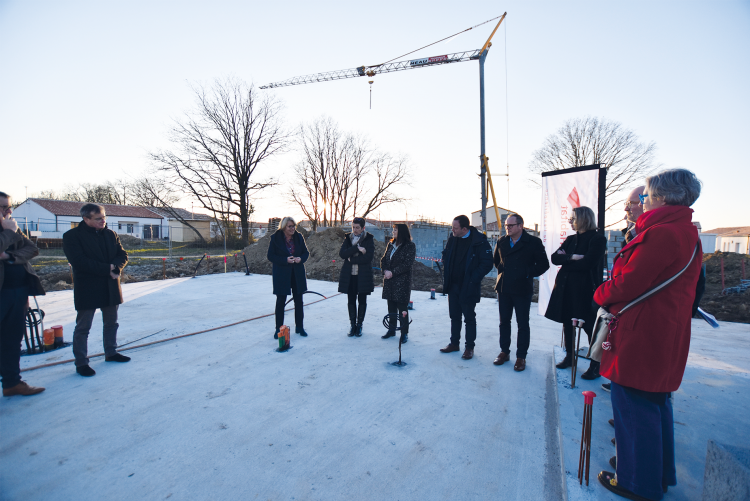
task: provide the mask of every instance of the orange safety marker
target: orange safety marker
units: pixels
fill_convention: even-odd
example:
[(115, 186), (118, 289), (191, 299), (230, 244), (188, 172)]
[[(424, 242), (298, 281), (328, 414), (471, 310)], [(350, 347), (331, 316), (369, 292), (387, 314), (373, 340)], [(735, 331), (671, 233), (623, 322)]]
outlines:
[(46, 351), (54, 349), (55, 337), (55, 330), (51, 328), (43, 330), (43, 334), (44, 350)]
[(287, 351), (290, 347), (290, 331), (289, 326), (283, 325), (280, 327), (280, 331), (278, 335), (279, 347), (278, 351)]
[(64, 344), (63, 331), (63, 326), (61, 325), (56, 325), (51, 327), (54, 331), (54, 345), (55, 347), (59, 347), (63, 345)]

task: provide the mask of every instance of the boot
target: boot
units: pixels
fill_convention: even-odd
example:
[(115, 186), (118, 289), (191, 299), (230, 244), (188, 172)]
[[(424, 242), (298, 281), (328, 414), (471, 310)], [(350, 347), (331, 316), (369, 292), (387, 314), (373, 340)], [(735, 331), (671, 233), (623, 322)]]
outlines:
[(363, 321), (364, 321), (367, 306), (360, 303), (358, 311), (356, 329), (355, 336), (360, 337), (362, 336)]
[(556, 368), (559, 369), (564, 369), (572, 367), (572, 353), (566, 353), (566, 355), (563, 361), (557, 364), (556, 363)]
[(596, 379), (600, 377), (599, 371), (600, 363), (592, 360), (588, 369), (581, 375), (581, 379), (590, 380)]
[(357, 331), (357, 321), (356, 319), (357, 315), (356, 309), (356, 305), (349, 304), (348, 306), (350, 321), (351, 326), (350, 331), (347, 335), (348, 337), (352, 337), (356, 335)]
[(398, 320), (397, 315), (393, 314), (388, 314), (388, 326), (389, 324), (388, 330), (385, 335), (382, 336), (382, 339), (386, 339), (395, 336), (396, 330), (396, 325)]

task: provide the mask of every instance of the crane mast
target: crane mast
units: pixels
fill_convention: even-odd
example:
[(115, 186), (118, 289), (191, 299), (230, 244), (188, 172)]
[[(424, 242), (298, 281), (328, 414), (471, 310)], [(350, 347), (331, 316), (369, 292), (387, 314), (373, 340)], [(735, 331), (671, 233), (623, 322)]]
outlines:
[(486, 234), (486, 219), (487, 189), (488, 179), (495, 207), (495, 211), (498, 228), (500, 230), (501, 219), (498, 210), (489, 170), (488, 159), (485, 154), (485, 118), (484, 65), (491, 43), (492, 38), (508, 13), (504, 13), (501, 17), (491, 34), (481, 49), (437, 56), (398, 61), (369, 66), (362, 66), (354, 68), (313, 74), (290, 78), (280, 82), (270, 83), (259, 88), (266, 89), (361, 77), (371, 77), (380, 74), (475, 60), (479, 61), (480, 85), (480, 162), (481, 196), (482, 206), (481, 211), (482, 229)]

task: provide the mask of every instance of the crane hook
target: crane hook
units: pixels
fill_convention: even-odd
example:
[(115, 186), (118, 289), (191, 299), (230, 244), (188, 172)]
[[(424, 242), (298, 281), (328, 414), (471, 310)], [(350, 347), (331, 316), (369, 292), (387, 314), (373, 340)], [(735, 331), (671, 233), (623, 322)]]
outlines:
[(371, 110), (372, 98), (372, 84), (375, 82), (372, 80), (369, 81), (370, 89), (370, 108)]

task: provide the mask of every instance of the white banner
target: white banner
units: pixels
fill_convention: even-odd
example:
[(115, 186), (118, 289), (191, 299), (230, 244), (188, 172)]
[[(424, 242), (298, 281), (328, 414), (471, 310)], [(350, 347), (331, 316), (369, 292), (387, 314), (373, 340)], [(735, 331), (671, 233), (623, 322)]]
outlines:
[(546, 176), (542, 177), (542, 222), (540, 236), (544, 244), (547, 255), (550, 260), (550, 269), (543, 275), (539, 279), (538, 314), (543, 316), (546, 311), (550, 296), (554, 286), (559, 267), (551, 264), (551, 256), (568, 236), (573, 234), (568, 220), (571, 216), (573, 207), (585, 206), (592, 209), (598, 222), (599, 192), (599, 168)]

